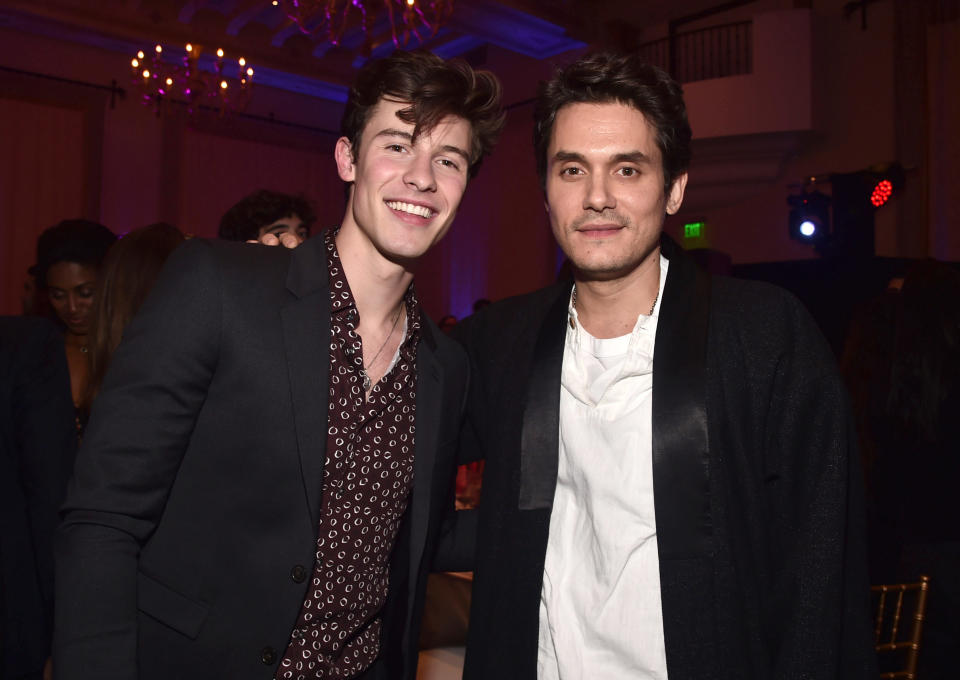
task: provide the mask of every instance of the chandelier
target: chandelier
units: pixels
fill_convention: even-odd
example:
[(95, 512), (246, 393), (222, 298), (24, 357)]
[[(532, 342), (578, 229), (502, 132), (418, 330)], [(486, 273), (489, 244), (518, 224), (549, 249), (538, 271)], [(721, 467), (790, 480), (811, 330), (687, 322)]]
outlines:
[(180, 62), (168, 62), (163, 60), (163, 47), (157, 43), (148, 57), (142, 49), (131, 61), (132, 79), (141, 93), (144, 105), (152, 106), (158, 113), (164, 101), (171, 100), (186, 104), (189, 112), (194, 113), (202, 109), (212, 109), (222, 116), (226, 113), (244, 110), (250, 98), (254, 70), (242, 56), (234, 62), (226, 62), (224, 49), (217, 49), (215, 58), (204, 58), (201, 68), (202, 46), (187, 43), (184, 49), (184, 54)]
[(272, 0), (273, 5), (281, 4), (288, 17), (306, 34), (318, 34), (333, 45), (338, 45), (351, 19), (356, 18), (369, 46), (371, 40), (369, 32), (370, 25), (382, 16), (386, 16), (390, 26), (392, 41), (396, 47), (406, 47), (414, 36), (421, 45), (427, 39), (434, 37), (442, 26), (449, 21), (453, 11), (453, 0)]

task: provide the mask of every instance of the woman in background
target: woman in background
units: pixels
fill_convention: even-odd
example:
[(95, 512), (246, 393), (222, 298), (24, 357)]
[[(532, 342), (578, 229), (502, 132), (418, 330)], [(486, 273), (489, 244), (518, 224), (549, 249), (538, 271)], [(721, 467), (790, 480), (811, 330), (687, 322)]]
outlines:
[(157, 223), (128, 233), (110, 248), (102, 267), (99, 286), (93, 300), (89, 333), (89, 380), (82, 404), (88, 411), (101, 386), (112, 356), (120, 342), (125, 328), (146, 298), (167, 258), (184, 240), (183, 233), (167, 223)]
[(107, 228), (95, 222), (77, 219), (63, 221), (43, 232), (37, 241), (37, 263), (30, 269), (42, 293), (46, 295), (52, 309), (64, 332), (64, 340), (78, 435), (81, 436), (86, 420), (86, 412), (83, 407), (89, 375), (88, 350), (92, 300), (97, 289), (100, 266), (108, 250), (116, 240), (116, 236)]

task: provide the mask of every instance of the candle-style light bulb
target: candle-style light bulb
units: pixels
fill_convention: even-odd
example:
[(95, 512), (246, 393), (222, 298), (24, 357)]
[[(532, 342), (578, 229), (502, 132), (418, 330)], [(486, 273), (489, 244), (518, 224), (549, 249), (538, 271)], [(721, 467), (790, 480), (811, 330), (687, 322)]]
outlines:
[(216, 53), (218, 57), (219, 58), (223, 58), (224, 54), (224, 53), (223, 49), (219, 48), (218, 48)]

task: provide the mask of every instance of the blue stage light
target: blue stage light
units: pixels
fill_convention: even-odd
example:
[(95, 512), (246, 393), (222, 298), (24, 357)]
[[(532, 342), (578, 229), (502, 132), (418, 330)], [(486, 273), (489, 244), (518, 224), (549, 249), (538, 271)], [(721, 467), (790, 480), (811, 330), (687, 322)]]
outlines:
[(830, 235), (830, 197), (811, 187), (806, 187), (800, 194), (787, 197), (788, 204), (791, 208), (789, 216), (789, 234), (791, 238), (802, 242), (820, 245), (826, 242)]

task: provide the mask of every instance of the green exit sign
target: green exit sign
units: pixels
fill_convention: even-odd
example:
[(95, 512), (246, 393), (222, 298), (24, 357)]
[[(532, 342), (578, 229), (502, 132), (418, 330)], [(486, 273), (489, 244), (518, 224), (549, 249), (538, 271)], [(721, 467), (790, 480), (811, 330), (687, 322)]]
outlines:
[(706, 226), (705, 221), (697, 221), (684, 224), (684, 237), (687, 239), (694, 239), (703, 238)]

